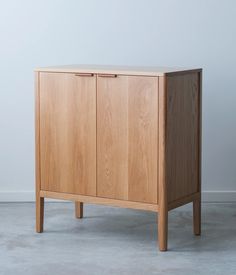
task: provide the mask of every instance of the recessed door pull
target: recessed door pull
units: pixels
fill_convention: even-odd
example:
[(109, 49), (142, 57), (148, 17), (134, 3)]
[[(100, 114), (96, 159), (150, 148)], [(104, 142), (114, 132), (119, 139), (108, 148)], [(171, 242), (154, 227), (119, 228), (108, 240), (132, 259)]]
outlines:
[(75, 76), (86, 77), (92, 77), (95, 75), (92, 73), (78, 73), (76, 74), (75, 75)]
[(116, 78), (117, 76), (117, 74), (98, 74), (99, 77), (105, 77)]

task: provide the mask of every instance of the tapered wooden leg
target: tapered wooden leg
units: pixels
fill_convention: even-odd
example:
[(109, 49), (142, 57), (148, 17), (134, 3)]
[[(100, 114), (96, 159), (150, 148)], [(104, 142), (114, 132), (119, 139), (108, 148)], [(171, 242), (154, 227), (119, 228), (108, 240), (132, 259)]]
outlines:
[(81, 202), (75, 202), (75, 217), (78, 218), (83, 218), (83, 203)]
[(36, 201), (36, 232), (40, 233), (43, 232), (44, 215), (44, 198), (42, 197), (37, 196)]
[(200, 235), (201, 233), (201, 200), (199, 199), (193, 201), (193, 230), (195, 235)]
[(167, 249), (168, 230), (168, 211), (165, 209), (160, 209), (159, 213), (158, 214), (158, 234), (159, 250), (162, 251), (166, 251)]

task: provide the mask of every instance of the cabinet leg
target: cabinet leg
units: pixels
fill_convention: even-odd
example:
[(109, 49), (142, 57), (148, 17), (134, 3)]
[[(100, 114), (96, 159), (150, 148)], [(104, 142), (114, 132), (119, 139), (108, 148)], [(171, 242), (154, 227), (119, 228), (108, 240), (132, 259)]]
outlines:
[(201, 233), (201, 200), (199, 199), (193, 201), (193, 230), (195, 235), (200, 235)]
[(162, 209), (158, 214), (158, 234), (159, 250), (161, 251), (165, 251), (167, 250), (167, 246), (168, 230), (168, 211), (167, 211), (164, 209)]
[(75, 217), (78, 218), (83, 218), (83, 203), (81, 202), (75, 202)]
[(40, 233), (43, 232), (44, 215), (44, 198), (42, 197), (37, 196), (36, 199), (36, 232)]

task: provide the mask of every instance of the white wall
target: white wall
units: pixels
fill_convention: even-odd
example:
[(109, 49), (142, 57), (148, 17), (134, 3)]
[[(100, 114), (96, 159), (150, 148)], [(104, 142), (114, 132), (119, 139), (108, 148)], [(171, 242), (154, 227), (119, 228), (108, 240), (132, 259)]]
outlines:
[(204, 68), (203, 89), (203, 190), (208, 192), (206, 197), (210, 200), (236, 200), (236, 93), (234, 81), (236, 76), (236, 1), (196, 0), (88, 0), (84, 1), (72, 0), (42, 0), (38, 1), (22, 0), (1, 1), (0, 10), (0, 200), (16, 200), (33, 199), (34, 183), (34, 94), (33, 71), (34, 67), (50, 65), (84, 63), (138, 65), (195, 66)]

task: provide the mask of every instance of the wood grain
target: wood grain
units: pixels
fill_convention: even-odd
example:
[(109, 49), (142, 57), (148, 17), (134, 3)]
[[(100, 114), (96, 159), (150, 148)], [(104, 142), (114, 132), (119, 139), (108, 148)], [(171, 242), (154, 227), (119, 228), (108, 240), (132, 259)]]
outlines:
[(97, 197), (84, 195), (73, 194), (57, 192), (46, 191), (40, 190), (40, 195), (41, 197), (58, 199), (75, 201), (79, 201), (85, 203), (89, 203), (100, 204), (109, 206), (113, 206), (125, 208), (129, 208), (157, 212), (158, 210), (158, 205), (156, 204), (152, 204), (139, 202), (135, 202), (122, 200), (113, 199)]
[(158, 138), (157, 132), (158, 118), (158, 79), (151, 77), (129, 77), (128, 86), (128, 199), (134, 201), (139, 201), (153, 203), (157, 203), (158, 199), (157, 180), (157, 160), (158, 150), (157, 146)]
[(159, 77), (159, 119), (158, 123), (159, 131), (159, 135), (158, 144), (159, 150), (158, 173), (159, 195), (158, 205), (159, 209), (158, 216), (158, 237), (159, 247), (160, 251), (167, 251), (168, 227), (168, 199), (167, 201), (168, 192), (166, 178), (167, 180), (166, 171), (166, 118), (167, 120), (166, 114), (167, 110), (166, 109), (167, 105), (166, 84), (166, 77)]
[(41, 180), (40, 171), (40, 115), (39, 111), (40, 107), (39, 92), (40, 82), (39, 77), (40, 79), (40, 75), (37, 71), (35, 74), (35, 174), (36, 202), (36, 232), (40, 233), (43, 232), (44, 214), (44, 198), (40, 198), (40, 184)]
[(111, 198), (128, 200), (128, 117), (128, 99), (127, 95), (128, 81), (128, 76), (114, 78), (98, 77), (97, 82), (97, 196)]
[(199, 95), (199, 88), (198, 73), (189, 73), (181, 75), (167, 77), (167, 116), (166, 125), (167, 129), (166, 138), (166, 146), (167, 150), (166, 155), (167, 182), (168, 186), (168, 202), (171, 202), (186, 196), (198, 192), (198, 151), (199, 111), (198, 107)]
[(119, 76), (115, 78), (98, 77), (97, 106), (97, 163), (98, 167), (97, 190), (97, 195), (103, 197), (145, 202), (153, 203), (157, 203), (157, 148), (158, 86), (158, 79), (154, 77)]
[(76, 76), (72, 74), (60, 73), (41, 73), (40, 80), (40, 145), (41, 167), (41, 189), (59, 192), (72, 193), (79, 194), (96, 195), (96, 77), (90, 77)]

